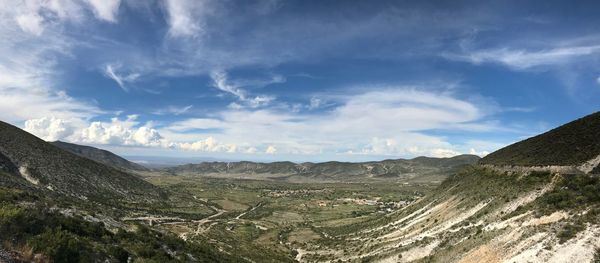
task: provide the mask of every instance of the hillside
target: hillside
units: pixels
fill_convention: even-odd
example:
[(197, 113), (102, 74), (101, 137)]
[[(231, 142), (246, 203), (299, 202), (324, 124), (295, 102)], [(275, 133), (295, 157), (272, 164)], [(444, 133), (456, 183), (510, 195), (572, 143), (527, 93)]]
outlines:
[[(71, 153), (44, 141), (18, 128), (0, 121), (0, 163), (4, 170), (10, 174), (22, 177), (28, 181), (29, 185), (43, 190), (86, 199), (90, 198), (96, 200), (113, 200), (117, 199), (133, 201), (149, 201), (159, 199), (163, 191), (135, 176), (77, 155)], [(3, 181), (9, 180), (4, 176)]]
[[(302, 255), (296, 258), (303, 262), (323, 262), (340, 260), (346, 262), (597, 262), (600, 258), (600, 224), (600, 177), (587, 174), (600, 172), (598, 162), (600, 151), (600, 113), (594, 113), (545, 133), (503, 148), (478, 161), (481, 165), (470, 166), (451, 176), (436, 189), (424, 197), (407, 206), (380, 217), (341, 226), (312, 228), (331, 238), (325, 247), (315, 242), (298, 245)], [(513, 169), (508, 172), (495, 166), (560, 166), (574, 169)]]
[(49, 142), (58, 147), (75, 154), (115, 168), (127, 171), (127, 170), (138, 171), (146, 171), (149, 170), (145, 167), (127, 160), (109, 151), (100, 149), (94, 147), (75, 144), (59, 141)]
[(549, 173), (538, 173), (527, 176), (499, 173), (491, 169), (472, 167), (450, 177), (431, 193), (411, 204), (381, 216), (375, 216), (345, 224), (316, 226), (311, 229), (329, 239), (321, 242), (316, 238), (308, 242), (296, 244), (296, 249), (301, 252), (297, 258), (301, 262), (510, 262), (596, 262), (599, 258), (600, 244), (599, 235), (600, 198), (595, 190), (584, 190), (600, 188), (600, 180), (584, 175), (572, 177), (556, 175)]
[(248, 175), (263, 175), (276, 177), (291, 176), (309, 178), (334, 179), (371, 178), (409, 178), (417, 176), (432, 175), (442, 176), (451, 174), (466, 165), (473, 164), (479, 160), (479, 157), (474, 155), (462, 155), (449, 158), (441, 158), (419, 157), (410, 160), (402, 159), (360, 163), (340, 162), (306, 163), (280, 162), (266, 163), (246, 162), (205, 162), (197, 164), (190, 164), (173, 167), (165, 168), (164, 171), (177, 175), (213, 175), (217, 174), (224, 175), (237, 175), (241, 174)]
[(595, 158), (600, 155), (600, 112), (592, 114), (568, 123), (544, 133), (508, 146), (486, 156), (480, 160), (480, 164), (529, 166), (554, 165), (569, 166), (582, 164)]

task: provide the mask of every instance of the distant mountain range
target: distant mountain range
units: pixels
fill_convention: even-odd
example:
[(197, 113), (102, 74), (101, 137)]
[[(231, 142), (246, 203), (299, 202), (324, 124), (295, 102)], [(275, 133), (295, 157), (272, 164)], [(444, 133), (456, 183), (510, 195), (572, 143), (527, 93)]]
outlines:
[[(90, 159), (72, 153), (36, 137), (18, 128), (0, 121), (0, 169), (2, 173), (0, 180), (3, 184), (13, 184), (17, 182), (42, 190), (83, 199), (106, 200), (119, 199), (133, 201), (153, 201), (161, 198), (162, 190), (134, 175)], [(110, 160), (118, 160), (117, 157)], [(88, 154), (94, 151), (87, 151)]]
[(205, 162), (197, 164), (189, 164), (166, 168), (163, 170), (169, 173), (176, 175), (204, 175), (227, 174), (235, 175), (239, 174), (250, 175), (273, 175), (273, 177), (290, 176), (296, 176), (327, 179), (336, 179), (341, 180), (359, 178), (409, 178), (417, 176), (434, 175), (438, 175), (443, 176), (455, 172), (464, 166), (476, 163), (480, 158), (475, 155), (461, 155), (449, 158), (442, 158), (420, 157), (412, 159), (399, 159), (357, 163), (345, 162), (302, 163), (284, 162), (262, 163), (244, 161), (240, 162)]

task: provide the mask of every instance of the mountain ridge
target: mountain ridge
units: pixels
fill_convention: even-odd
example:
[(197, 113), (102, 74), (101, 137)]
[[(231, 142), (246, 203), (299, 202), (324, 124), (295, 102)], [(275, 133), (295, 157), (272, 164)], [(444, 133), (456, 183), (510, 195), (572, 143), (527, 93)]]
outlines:
[[(117, 169), (77, 155), (42, 140), (12, 125), (0, 121), (0, 160), (3, 170), (8, 174), (21, 177), (29, 182), (29, 186), (42, 190), (85, 199), (91, 198), (97, 200), (111, 200), (117, 198), (132, 201), (155, 201), (162, 198), (164, 194), (160, 189), (136, 176)], [(15, 179), (4, 176), (0, 180), (8, 181)]]
[(172, 174), (200, 175), (219, 174), (267, 174), (293, 176), (338, 178), (349, 177), (402, 177), (413, 173), (428, 174), (439, 173), (448, 174), (458, 170), (462, 166), (476, 163), (480, 158), (475, 155), (461, 155), (453, 157), (445, 158), (423, 157), (423, 156), (410, 159), (390, 159), (381, 161), (359, 162), (345, 162), (333, 161), (317, 163), (308, 162), (300, 163), (295, 163), (287, 161), (267, 163), (246, 161), (234, 162), (205, 162), (194, 164), (188, 164), (165, 168), (162, 170)]
[(573, 121), (569, 122), (542, 134), (523, 140), (505, 147), (487, 155), (479, 161), (480, 164), (502, 166), (583, 166), (581, 165), (594, 166), (588, 168), (582, 169), (588, 171), (598, 171), (598, 158), (600, 155), (600, 112), (596, 112)]
[(136, 163), (130, 161), (122, 157), (107, 150), (102, 149), (90, 146), (82, 145), (60, 141), (54, 141), (50, 143), (65, 150), (75, 154), (115, 168), (121, 169), (127, 171), (127, 170), (138, 171), (148, 171), (149, 169), (143, 166)]

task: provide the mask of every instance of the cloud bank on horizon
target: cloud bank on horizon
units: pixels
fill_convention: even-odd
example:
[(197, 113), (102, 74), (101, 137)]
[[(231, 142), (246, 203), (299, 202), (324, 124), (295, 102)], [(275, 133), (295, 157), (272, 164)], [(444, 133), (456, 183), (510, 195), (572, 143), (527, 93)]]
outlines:
[(369, 160), (422, 155), (444, 157), (465, 153), (482, 155), (570, 120), (598, 110), (600, 98), (600, 34), (596, 26), (600, 19), (595, 13), (600, 5), (592, 2), (575, 4), (541, 1), (506, 1), (495, 3), (460, 1), (449, 5), (426, 1), (412, 3), (348, 1), (341, 2), (258, 0), (247, 1), (185, 0), (134, 1), (130, 0), (36, 0), (18, 1), (0, 0), (0, 100), (0, 119), (19, 126), (45, 140), (61, 140), (113, 149), (121, 154), (212, 156), (231, 159), (311, 161), (334, 160)]

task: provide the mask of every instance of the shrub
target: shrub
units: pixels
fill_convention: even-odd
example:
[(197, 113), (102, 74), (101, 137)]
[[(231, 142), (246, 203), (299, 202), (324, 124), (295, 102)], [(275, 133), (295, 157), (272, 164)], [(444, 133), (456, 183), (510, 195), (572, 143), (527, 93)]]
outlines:
[(559, 239), (559, 243), (563, 243), (576, 236), (578, 232), (585, 230), (585, 226), (579, 223), (575, 223), (577, 224), (569, 224), (565, 225), (561, 231), (556, 235)]
[(52, 262), (60, 263), (65, 262), (65, 263), (72, 262), (92, 262), (94, 257), (91, 244), (86, 240), (61, 229), (57, 228), (46, 231), (40, 235), (34, 237), (28, 242), (34, 251), (42, 253), (50, 258)]

